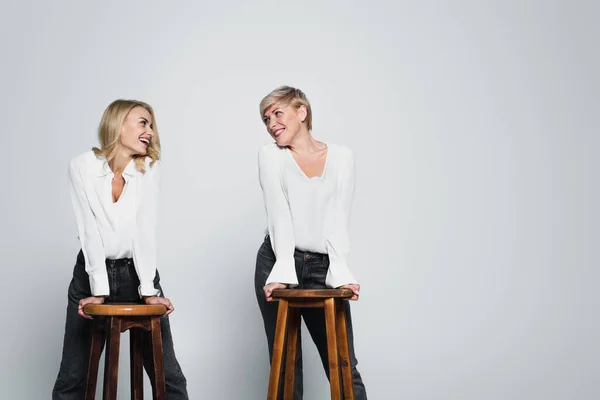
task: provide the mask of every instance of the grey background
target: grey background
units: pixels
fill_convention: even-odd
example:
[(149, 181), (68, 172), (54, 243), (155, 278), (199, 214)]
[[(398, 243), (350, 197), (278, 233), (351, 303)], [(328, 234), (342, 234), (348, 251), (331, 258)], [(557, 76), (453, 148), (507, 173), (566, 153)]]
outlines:
[[(70, 159), (96, 144), (96, 129), (104, 108), (115, 98), (136, 98), (154, 105), (164, 150), (159, 262), (163, 286), (177, 308), (171, 319), (176, 347), (193, 399), (265, 399), (268, 375), (266, 342), (252, 287), (256, 253), (266, 221), (257, 177), (256, 152), (269, 139), (257, 111), (261, 97), (280, 84), (297, 85), (308, 94), (314, 109), (314, 137), (351, 146), (357, 157), (357, 188), (351, 228), (351, 267), (362, 285), (362, 297), (352, 308), (359, 365), (372, 399), (543, 400), (590, 400), (600, 398), (598, 264), (597, 158), (599, 101), (598, 2), (589, 1), (344, 1), (281, 2), (23, 1), (0, 3), (0, 84), (2, 196), (0, 233), (3, 309), (1, 336), (0, 397), (4, 399), (49, 399), (60, 360), (67, 288), (79, 246), (69, 196), (66, 170)], [(306, 399), (326, 399), (328, 385), (311, 341), (306, 342)], [(127, 345), (123, 347), (119, 394), (128, 399)]]

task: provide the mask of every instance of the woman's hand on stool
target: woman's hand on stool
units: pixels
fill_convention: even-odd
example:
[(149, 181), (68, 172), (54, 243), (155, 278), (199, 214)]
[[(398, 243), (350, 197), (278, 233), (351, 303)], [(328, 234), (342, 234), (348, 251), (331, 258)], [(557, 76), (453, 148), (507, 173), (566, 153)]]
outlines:
[(86, 305), (91, 304), (100, 304), (104, 303), (105, 296), (93, 296), (92, 297), (84, 298), (79, 301), (78, 314), (83, 317), (89, 319), (93, 319), (93, 317), (86, 314), (85, 315), (84, 309)]
[(353, 296), (348, 300), (358, 300), (359, 296), (360, 286), (359, 284), (347, 284), (339, 287), (339, 288), (344, 289), (348, 289), (352, 290), (353, 294)]
[(170, 314), (174, 311), (174, 307), (171, 301), (167, 298), (160, 297), (156, 296), (145, 296), (147, 297), (143, 297), (145, 303), (155, 305), (160, 304), (164, 305), (167, 309), (167, 312), (162, 316), (164, 317), (168, 316)]
[(271, 297), (272, 295), (273, 290), (278, 289), (283, 289), (287, 288), (288, 285), (283, 283), (271, 282), (263, 287), (263, 288), (267, 302), (273, 301), (275, 300)]

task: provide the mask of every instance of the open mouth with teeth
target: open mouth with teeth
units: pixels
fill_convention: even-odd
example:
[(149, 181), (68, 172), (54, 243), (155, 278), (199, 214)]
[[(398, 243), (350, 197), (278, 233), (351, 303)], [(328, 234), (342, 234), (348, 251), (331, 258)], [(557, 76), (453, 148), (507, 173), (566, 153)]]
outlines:
[(150, 142), (150, 140), (146, 138), (140, 138), (139, 141), (143, 143), (147, 146), (149, 146)]
[(286, 128), (280, 128), (278, 129), (274, 131), (273, 130), (273, 135), (276, 137), (280, 136), (282, 132), (283, 133), (285, 129)]

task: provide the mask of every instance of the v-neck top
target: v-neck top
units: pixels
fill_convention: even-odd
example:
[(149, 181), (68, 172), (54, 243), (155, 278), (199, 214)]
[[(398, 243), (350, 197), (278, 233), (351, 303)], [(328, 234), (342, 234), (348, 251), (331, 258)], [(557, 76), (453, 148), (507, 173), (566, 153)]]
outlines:
[(275, 282), (298, 285), (295, 267), (294, 252), (295, 248), (329, 255), (330, 264), (326, 279), (326, 285), (333, 288), (352, 283), (358, 283), (348, 268), (349, 240), (348, 226), (354, 190), (354, 157), (352, 151), (344, 146), (328, 143), (327, 157), (322, 175), (318, 177), (308, 178), (299, 166), (288, 148), (272, 143), (262, 147), (258, 155), (259, 175), (268, 221), (266, 230), (270, 237), (272, 246), (277, 259), (266, 283)]
[(69, 168), (69, 172), (72, 201), (76, 219), (77, 228), (93, 296), (110, 296), (108, 276), (105, 259), (132, 258), (140, 283), (139, 292), (141, 296), (150, 296), (159, 294), (153, 283), (156, 272), (155, 230), (157, 217), (159, 177), (159, 160), (150, 167), (150, 157), (146, 158), (146, 172), (142, 173), (137, 169), (133, 160), (129, 162), (122, 174), (125, 184), (119, 199), (113, 203), (112, 192), (112, 181), (114, 175), (104, 157), (97, 157), (92, 150), (72, 159)]

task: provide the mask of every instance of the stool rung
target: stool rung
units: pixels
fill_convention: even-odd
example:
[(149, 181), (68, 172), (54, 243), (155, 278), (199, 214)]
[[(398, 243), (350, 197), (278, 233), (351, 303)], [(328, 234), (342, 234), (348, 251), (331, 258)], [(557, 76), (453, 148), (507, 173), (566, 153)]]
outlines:
[(345, 289), (277, 289), (273, 290), (272, 295), (273, 298), (290, 299), (295, 299), (299, 298), (306, 299), (316, 299), (339, 298), (349, 298), (353, 296), (353, 292), (349, 289), (343, 288)]
[(325, 306), (323, 300), (306, 300), (296, 301), (296, 299), (290, 299), (292, 300), (288, 300), (288, 306), (291, 308), (322, 308)]

